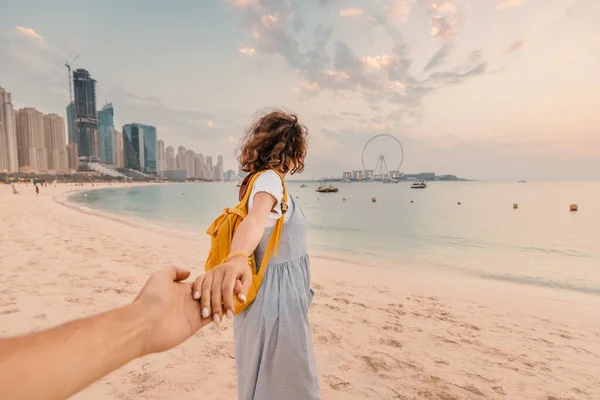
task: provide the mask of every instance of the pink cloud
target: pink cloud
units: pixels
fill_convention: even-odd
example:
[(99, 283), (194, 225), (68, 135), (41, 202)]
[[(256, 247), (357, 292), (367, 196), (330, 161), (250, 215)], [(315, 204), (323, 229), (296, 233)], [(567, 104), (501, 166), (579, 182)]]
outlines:
[(30, 28), (25, 28), (21, 26), (16, 26), (15, 29), (18, 33), (27, 37), (43, 41), (44, 39), (43, 37)]
[(255, 54), (255, 49), (253, 48), (239, 48), (238, 51), (242, 54), (252, 56)]
[(363, 16), (366, 12), (362, 9), (358, 8), (348, 8), (344, 9), (341, 9), (338, 14), (342, 17), (359, 17)]
[(510, 53), (514, 53), (520, 51), (524, 46), (527, 42), (527, 40), (520, 40), (513, 42), (506, 50), (506, 52)]
[(229, 0), (229, 2), (235, 6), (240, 7), (245, 7), (253, 4), (257, 1), (255, 0)]
[(497, 0), (496, 3), (496, 9), (500, 10), (509, 8), (516, 7), (522, 4), (525, 0)]

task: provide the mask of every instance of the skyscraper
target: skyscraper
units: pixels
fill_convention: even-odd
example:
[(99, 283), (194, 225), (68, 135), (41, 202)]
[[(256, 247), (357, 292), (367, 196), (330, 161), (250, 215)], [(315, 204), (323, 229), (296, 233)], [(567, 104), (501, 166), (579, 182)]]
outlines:
[(101, 162), (109, 164), (115, 164), (114, 157), (114, 109), (111, 103), (107, 103), (98, 113), (99, 126), (98, 129), (99, 156)]
[(117, 168), (124, 168), (124, 150), (123, 133), (117, 130), (114, 130), (114, 144), (115, 148), (114, 155), (114, 163)]
[(128, 124), (123, 127), (123, 144), (124, 168), (132, 169), (142, 171), (144, 167), (143, 163), (144, 157), (143, 150), (144, 152), (144, 138), (143, 129), (137, 124)]
[(84, 69), (76, 69), (73, 73), (76, 131), (73, 138), (78, 145), (78, 152), (80, 157), (85, 157), (91, 160), (99, 159), (98, 128), (98, 123), (96, 107), (96, 94), (95, 87), (96, 81), (92, 79), (88, 71)]
[(174, 149), (172, 146), (167, 146), (166, 150), (165, 151), (165, 157), (166, 165), (165, 170), (176, 170), (177, 168), (177, 164), (175, 156)]
[(25, 108), (17, 111), (16, 116), (17, 138), (19, 165), (20, 172), (41, 172), (48, 170), (47, 155), (47, 150), (45, 145), (44, 128), (44, 114), (33, 108)]
[(74, 103), (71, 103), (67, 106), (66, 111), (67, 119), (68, 139), (68, 143), (77, 143), (78, 141), (76, 131), (77, 133), (74, 111)]
[(186, 157), (185, 152), (186, 154), (186, 149), (183, 145), (178, 147), (178, 152), (176, 158), (177, 169), (186, 169), (187, 171), (186, 164)]
[(195, 154), (193, 150), (187, 150), (185, 156), (185, 170), (186, 168), (188, 174), (188, 178), (195, 178), (196, 176), (195, 161)]
[(125, 168), (133, 169), (150, 174), (155, 174), (158, 172), (157, 165), (157, 132), (154, 126), (136, 123), (128, 124), (123, 127), (123, 142), (124, 164)]
[(150, 174), (154, 174), (158, 173), (158, 163), (157, 140), (157, 132), (154, 126), (140, 124), (143, 130), (144, 139), (144, 161), (143, 172)]
[(67, 145), (68, 159), (68, 163), (69, 169), (73, 170), (77, 170), (78, 168), (78, 147), (76, 143), (70, 143)]
[(54, 171), (59, 171), (64, 172), (69, 168), (65, 129), (65, 122), (63, 118), (56, 114), (48, 114), (43, 117), (44, 121), (44, 132), (45, 146), (47, 151), (48, 169)]
[(212, 156), (206, 156), (205, 161), (206, 180), (215, 180), (215, 176), (212, 163)]
[(195, 172), (196, 178), (204, 180), (205, 179), (205, 173), (204, 168), (205, 170), (204, 162), (204, 158), (203, 154), (200, 153), (195, 155)]
[(18, 158), (18, 152), (15, 114), (11, 99), (11, 94), (7, 92), (0, 86), (0, 172), (16, 173), (19, 169)]
[(166, 169), (165, 150), (164, 141), (162, 140), (157, 140), (157, 147), (158, 159), (157, 166), (158, 170), (165, 169)]
[(217, 158), (217, 165), (215, 171), (215, 179), (218, 181), (223, 181), (224, 179), (224, 175), (223, 158), (220, 154)]

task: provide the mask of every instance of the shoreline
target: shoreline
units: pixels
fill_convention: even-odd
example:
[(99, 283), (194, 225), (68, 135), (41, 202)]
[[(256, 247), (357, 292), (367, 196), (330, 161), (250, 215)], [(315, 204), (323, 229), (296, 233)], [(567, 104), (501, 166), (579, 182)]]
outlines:
[[(440, 275), (450, 279), (480, 282), (490, 281), (500, 285), (505, 285), (510, 293), (514, 291), (514, 286), (520, 286), (523, 291), (530, 290), (543, 290), (563, 292), (566, 297), (570, 292), (574, 295), (582, 294), (600, 297), (600, 291), (594, 288), (581, 288), (556, 281), (536, 280), (537, 279), (524, 281), (517, 276), (513, 277), (505, 277), (451, 268), (441, 268), (434, 264), (419, 264), (419, 270), (414, 270), (408, 262), (398, 260), (386, 261), (384, 256), (379, 255), (373, 261), (367, 256), (352, 257), (344, 253), (329, 249), (320, 251), (314, 248), (309, 248), (311, 258), (325, 262), (330, 261), (350, 264), (357, 267), (374, 268), (380, 270), (389, 270), (412, 275), (428, 276), (433, 279), (439, 278)], [(203, 242), (208, 246), (210, 239), (205, 233), (203, 226), (196, 229), (186, 229), (187, 225), (175, 224), (162, 224), (149, 218), (140, 217), (133, 215), (126, 215), (106, 209), (91, 207), (79, 202), (70, 199), (74, 194), (88, 192), (130, 187), (129, 182), (108, 187), (81, 188), (66, 192), (56, 199), (59, 203), (76, 211), (92, 215), (100, 216), (130, 226), (159, 233), (164, 233), (183, 238), (192, 238)], [(176, 183), (163, 184), (153, 183), (139, 183), (132, 186), (141, 187), (163, 185), (185, 185), (186, 183)]]
[[(316, 295), (310, 315), (324, 399), (406, 398), (455, 399), (546, 399), (550, 397), (584, 399), (600, 397), (600, 385), (592, 371), (600, 360), (599, 312), (600, 300), (597, 296), (522, 286), (489, 280), (482, 280), (371, 267), (329, 258), (312, 257), (312, 280)], [(178, 237), (165, 230), (154, 231), (103, 215), (67, 206), (54, 200), (54, 196), (64, 196), (70, 187), (44, 188), (37, 199), (31, 186), (19, 196), (13, 196), (10, 188), (0, 188), (0, 238), (4, 246), (0, 266), (4, 274), (0, 287), (0, 334), (7, 335), (49, 327), (70, 319), (99, 312), (132, 301), (150, 273), (169, 264), (177, 264), (192, 270), (192, 277), (200, 273), (209, 243), (190, 236)], [(235, 398), (235, 366), (233, 358), (233, 332), (230, 320), (219, 329), (209, 326), (176, 349), (137, 360), (94, 384), (74, 399), (158, 399)]]

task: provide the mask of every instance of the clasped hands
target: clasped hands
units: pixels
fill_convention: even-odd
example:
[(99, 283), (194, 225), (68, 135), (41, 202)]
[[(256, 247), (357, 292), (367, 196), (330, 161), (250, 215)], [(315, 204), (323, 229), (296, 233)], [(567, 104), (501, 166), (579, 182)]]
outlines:
[(177, 267), (171, 267), (154, 273), (148, 280), (134, 302), (148, 320), (149, 331), (144, 344), (144, 353), (153, 353), (166, 350), (180, 344), (201, 328), (213, 321), (219, 325), (225, 314), (232, 319), (234, 306), (234, 295), (240, 302), (245, 303), (247, 293), (252, 281), (252, 273), (244, 257), (230, 259), (231, 260), (197, 277), (194, 283), (184, 282), (190, 275), (190, 271)]

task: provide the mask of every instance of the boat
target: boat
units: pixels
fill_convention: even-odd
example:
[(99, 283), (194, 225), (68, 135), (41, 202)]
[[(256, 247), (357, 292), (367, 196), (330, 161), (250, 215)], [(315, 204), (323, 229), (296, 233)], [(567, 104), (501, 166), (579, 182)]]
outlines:
[(388, 184), (399, 183), (399, 181), (390, 177), (385, 177), (382, 182), (385, 184)]
[(236, 186), (239, 187), (241, 187), (241, 182), (238, 182)]
[(346, 178), (346, 179), (343, 180), (343, 183), (351, 183), (352, 181), (351, 180)]
[(423, 189), (427, 187), (427, 185), (425, 181), (423, 180), (416, 180), (411, 186), (412, 189)]
[(518, 181), (518, 183), (525, 183), (527, 182), (523, 180), (519, 180), (521, 181)]
[(307, 186), (307, 185), (303, 183), (303, 184), (300, 185), (301, 188), (306, 188)]
[(331, 185), (321, 185), (316, 191), (316, 192), (323, 193), (336, 193), (339, 191), (338, 188), (335, 187)]

